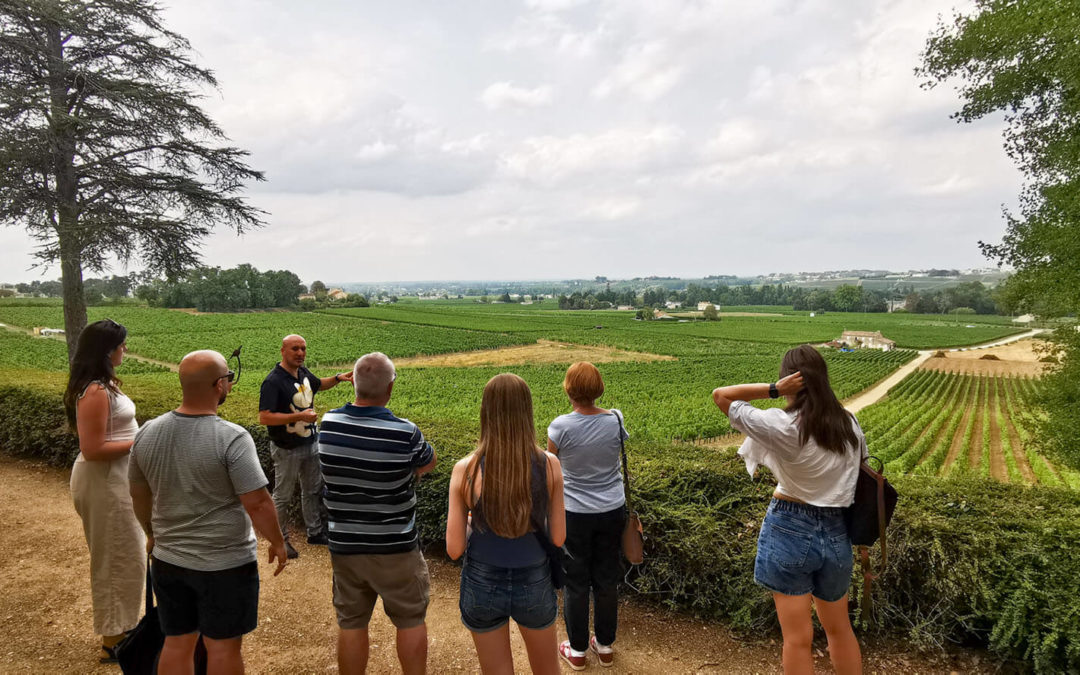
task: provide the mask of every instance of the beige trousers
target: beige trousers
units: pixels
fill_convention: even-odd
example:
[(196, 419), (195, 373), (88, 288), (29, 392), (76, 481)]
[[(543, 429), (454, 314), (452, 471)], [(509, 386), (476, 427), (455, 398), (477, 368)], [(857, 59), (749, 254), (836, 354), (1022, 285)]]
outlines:
[(76, 511), (82, 520), (85, 538), (90, 552), (94, 633), (102, 635), (118, 635), (132, 629), (138, 622), (143, 612), (146, 565), (145, 536), (135, 517), (129, 492), (128, 473), (128, 455), (108, 461), (86, 461), (80, 453), (73, 467), (70, 486)]

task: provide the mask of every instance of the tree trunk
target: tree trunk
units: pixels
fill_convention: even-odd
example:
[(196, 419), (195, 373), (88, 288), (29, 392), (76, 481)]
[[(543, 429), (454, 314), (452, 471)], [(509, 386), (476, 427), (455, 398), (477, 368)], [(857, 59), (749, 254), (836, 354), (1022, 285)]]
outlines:
[(60, 236), (61, 266), (62, 276), (61, 281), (62, 287), (65, 337), (68, 349), (69, 365), (75, 354), (78, 337), (87, 323), (87, 308), (84, 294), (82, 268), (78, 247), (70, 244), (70, 238), (61, 232)]
[(50, 91), (50, 125), (49, 132), (54, 174), (57, 188), (55, 209), (57, 216), (56, 228), (60, 254), (65, 331), (69, 363), (73, 360), (79, 335), (87, 322), (86, 302), (83, 291), (82, 260), (83, 245), (78, 227), (78, 188), (74, 164), (76, 140), (76, 123), (69, 114), (68, 101), (70, 68), (64, 60), (63, 43), (59, 26), (52, 24), (45, 29), (49, 50), (48, 76)]

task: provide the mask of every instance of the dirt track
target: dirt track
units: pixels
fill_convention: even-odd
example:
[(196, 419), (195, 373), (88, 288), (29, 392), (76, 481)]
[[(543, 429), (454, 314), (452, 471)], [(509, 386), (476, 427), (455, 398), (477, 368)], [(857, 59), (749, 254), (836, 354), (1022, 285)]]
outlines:
[[(68, 472), (0, 455), (0, 478), (6, 488), (0, 494), (0, 546), (5, 553), (0, 559), (0, 639), (0, 672), (59, 673), (120, 673), (115, 666), (98, 665), (97, 637), (92, 634), (87, 552), (67, 488)], [(330, 566), (326, 549), (300, 544), (301, 557), (274, 579), (263, 559), (259, 628), (244, 640), (244, 651), (249, 673), (335, 672), (335, 626), (330, 594)], [(720, 624), (704, 622), (648, 605), (625, 603), (621, 606), (617, 664), (603, 673), (779, 673), (780, 646), (772, 635), (752, 643), (737, 640)], [(457, 567), (429, 555), (432, 578), (432, 603), (429, 613), (429, 673), (476, 672), (477, 667), (470, 635), (460, 624), (457, 608)], [(902, 645), (877, 645), (865, 648), (867, 673), (906, 672), (918, 673), (980, 672), (991, 665), (985, 654), (969, 650), (945, 655), (912, 656)], [(397, 672), (391, 626), (377, 608), (372, 625), (371, 673)], [(831, 672), (822, 635), (814, 644), (818, 672)], [(528, 672), (521, 638), (513, 633), (516, 672)], [(594, 663), (589, 670), (601, 671)]]

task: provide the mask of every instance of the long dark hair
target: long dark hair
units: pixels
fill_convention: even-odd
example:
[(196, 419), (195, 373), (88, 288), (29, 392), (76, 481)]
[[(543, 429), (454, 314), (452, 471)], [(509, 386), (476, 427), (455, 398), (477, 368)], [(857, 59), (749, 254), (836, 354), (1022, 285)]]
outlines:
[(811, 437), (822, 447), (830, 451), (843, 454), (859, 443), (852, 427), (852, 418), (836, 397), (829, 383), (826, 361), (816, 349), (808, 345), (802, 345), (788, 351), (783, 358), (779, 374), (781, 379), (796, 372), (800, 372), (805, 386), (796, 394), (794, 401), (785, 409), (789, 412), (797, 412), (801, 444), (805, 445)]
[(122, 383), (116, 376), (110, 356), (113, 351), (125, 342), (127, 331), (124, 326), (110, 319), (105, 319), (87, 325), (79, 335), (74, 357), (71, 362), (69, 380), (64, 396), (64, 401), (68, 422), (72, 429), (76, 429), (76, 401), (88, 385), (93, 382), (99, 382), (113, 393), (117, 393)]

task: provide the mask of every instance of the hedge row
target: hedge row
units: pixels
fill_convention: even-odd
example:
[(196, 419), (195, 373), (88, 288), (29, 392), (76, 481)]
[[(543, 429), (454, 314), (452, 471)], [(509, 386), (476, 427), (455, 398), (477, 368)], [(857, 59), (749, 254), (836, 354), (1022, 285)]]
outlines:
[[(1080, 670), (1080, 579), (1072, 554), (1080, 548), (1080, 496), (1070, 490), (1009, 486), (986, 481), (944, 481), (899, 477), (895, 482), (902, 498), (889, 533), (891, 564), (874, 586), (874, 620), (862, 630), (904, 637), (919, 647), (934, 647), (949, 642), (984, 645), (1003, 658), (1023, 659), (1038, 673)], [(724, 620), (740, 631), (776, 630), (776, 620), (769, 594), (753, 584), (752, 571), (758, 529), (771, 488), (767, 479), (749, 480), (741, 463), (729, 453), (688, 445), (650, 445), (635, 443), (630, 447), (633, 497), (646, 527), (646, 564), (628, 579), (635, 590), (650, 599), (709, 618)], [(74, 438), (64, 430), (58, 392), (20, 386), (0, 386), (0, 407), (8, 418), (0, 428), (0, 447), (8, 453), (39, 458), (56, 465), (69, 465), (78, 450)], [(423, 540), (436, 550), (444, 530), (447, 486), (453, 459), (469, 451), (468, 430), (428, 422), (427, 432), (440, 452), (440, 464), (418, 487), (418, 519)], [(265, 431), (248, 423), (268, 475), (272, 475)], [(160, 413), (168, 396), (156, 401), (137, 401), (141, 416)]]

